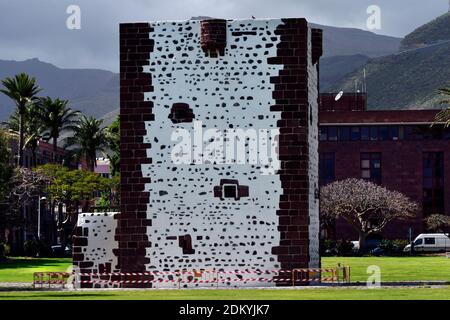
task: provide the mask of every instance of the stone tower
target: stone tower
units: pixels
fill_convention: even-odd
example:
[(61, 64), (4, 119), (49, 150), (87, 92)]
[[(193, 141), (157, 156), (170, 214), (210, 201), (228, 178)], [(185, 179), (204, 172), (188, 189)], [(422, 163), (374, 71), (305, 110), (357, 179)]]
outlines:
[[(240, 270), (262, 270), (265, 285), (274, 285), (272, 270), (319, 267), (318, 156), (318, 83), (319, 58), (322, 54), (322, 31), (309, 27), (305, 19), (231, 20), (211, 19), (200, 20), (121, 24), (120, 28), (121, 134), (121, 210), (115, 217), (116, 227), (113, 246), (116, 259), (114, 269), (122, 272), (220, 270), (231, 274), (225, 285), (262, 285), (251, 280), (255, 275), (237, 276), (231, 273)], [(247, 136), (240, 140), (245, 152), (245, 162), (226, 162), (229, 150), (216, 153), (212, 160), (208, 147), (226, 145), (231, 141), (229, 133), (242, 130)], [(256, 148), (257, 160), (261, 158), (261, 146), (275, 151), (269, 164), (249, 161)], [(162, 276), (156, 276), (150, 286), (177, 286)], [(180, 150), (180, 133), (195, 133), (199, 131), (204, 135), (193, 134)], [(174, 153), (188, 157), (182, 163), (174, 162)], [(277, 133), (269, 139), (260, 138), (264, 130)], [(211, 138), (211, 132), (223, 135), (226, 139)]]

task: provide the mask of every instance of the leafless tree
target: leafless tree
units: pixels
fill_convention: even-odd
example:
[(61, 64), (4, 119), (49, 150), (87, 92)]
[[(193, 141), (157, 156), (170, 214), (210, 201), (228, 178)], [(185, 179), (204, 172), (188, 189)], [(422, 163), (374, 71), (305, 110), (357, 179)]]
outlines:
[(398, 219), (407, 219), (412, 217), (416, 214), (418, 207), (416, 203), (412, 202), (409, 198), (397, 191), (392, 191), (368, 181), (355, 179), (348, 179), (340, 181), (334, 182), (322, 188), (320, 199), (321, 219), (343, 218), (358, 232), (359, 238), (360, 250), (364, 251), (367, 236), (378, 233), (388, 224), (392, 221)]
[(19, 209), (23, 205), (30, 202), (37, 196), (41, 195), (46, 186), (49, 182), (49, 180), (46, 176), (41, 173), (23, 167), (18, 169), (14, 175), (12, 183), (12, 189), (8, 197), (8, 202), (11, 209)]

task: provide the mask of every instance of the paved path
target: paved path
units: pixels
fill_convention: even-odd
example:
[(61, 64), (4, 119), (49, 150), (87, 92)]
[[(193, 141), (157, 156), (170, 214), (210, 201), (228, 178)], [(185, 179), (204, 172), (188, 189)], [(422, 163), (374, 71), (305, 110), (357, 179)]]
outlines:
[(54, 285), (53, 284), (51, 288), (48, 288), (48, 284), (47, 286), (44, 285), (42, 289), (40, 285), (39, 285), (35, 288), (33, 288), (33, 283), (31, 282), (0, 282), (0, 292), (3, 291), (40, 291), (44, 290), (55, 291), (68, 290), (62, 288), (61, 285)]
[[(365, 283), (352, 283), (350, 284), (344, 284), (331, 286), (329, 285), (307, 286), (287, 287), (244, 287), (240, 288), (230, 287), (210, 287), (187, 288), (183, 290), (231, 290), (235, 289), (244, 290), (299, 290), (322, 289), (362, 289), (360, 290), (368, 289)], [(62, 288), (61, 285), (54, 285), (50, 288), (44, 285), (42, 288), (39, 284), (35, 289), (32, 282), (0, 282), (0, 292), (9, 291), (72, 291), (74, 290), (71, 284), (66, 285), (66, 288)], [(446, 281), (424, 281), (422, 282), (418, 281), (416, 282), (390, 282), (382, 283), (382, 288), (422, 288), (426, 287), (431, 288), (440, 288), (449, 286), (450, 282)], [(114, 291), (119, 290), (123, 291), (136, 290), (153, 290), (157, 291), (172, 290), (182, 290), (184, 289), (172, 288), (158, 288), (150, 289), (128, 288), (97, 288), (93, 289), (76, 289), (76, 291)]]

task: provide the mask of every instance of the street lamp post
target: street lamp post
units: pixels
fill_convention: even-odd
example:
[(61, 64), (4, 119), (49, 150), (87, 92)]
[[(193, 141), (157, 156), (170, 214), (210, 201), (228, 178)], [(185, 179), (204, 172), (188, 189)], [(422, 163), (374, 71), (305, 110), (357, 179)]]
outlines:
[(41, 225), (41, 201), (47, 200), (46, 199), (46, 197), (39, 197), (38, 204), (38, 228), (37, 232), (38, 234), (38, 238), (40, 241), (41, 231), (40, 233)]

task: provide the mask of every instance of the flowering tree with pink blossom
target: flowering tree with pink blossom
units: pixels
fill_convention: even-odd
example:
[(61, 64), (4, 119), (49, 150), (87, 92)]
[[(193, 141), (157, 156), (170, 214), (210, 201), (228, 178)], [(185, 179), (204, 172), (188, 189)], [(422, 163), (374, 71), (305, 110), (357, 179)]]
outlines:
[(417, 212), (418, 208), (417, 204), (401, 193), (396, 191), (392, 191), (368, 181), (356, 179), (347, 179), (329, 184), (321, 189), (320, 200), (320, 206), (321, 218), (326, 220), (331, 219), (342, 218), (346, 221), (358, 232), (360, 248), (361, 252), (365, 250), (365, 241), (367, 236), (381, 232), (392, 220), (403, 220), (414, 217)]

